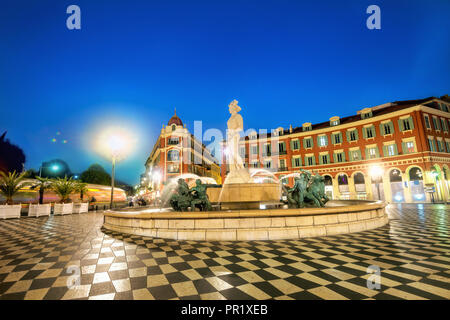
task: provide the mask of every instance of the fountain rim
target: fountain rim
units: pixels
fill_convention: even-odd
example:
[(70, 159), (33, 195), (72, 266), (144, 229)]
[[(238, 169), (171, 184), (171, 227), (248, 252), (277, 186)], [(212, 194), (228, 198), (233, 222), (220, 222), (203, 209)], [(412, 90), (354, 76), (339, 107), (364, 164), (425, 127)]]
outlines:
[(297, 216), (325, 215), (329, 214), (350, 213), (354, 213), (362, 211), (375, 210), (385, 208), (387, 203), (380, 201), (354, 200), (362, 203), (360, 204), (356, 204), (332, 207), (308, 208), (274, 209), (259, 209), (237, 210), (212, 211), (198, 212), (166, 212), (136, 213), (130, 213), (122, 211), (105, 211), (103, 216), (136, 219), (134, 218), (146, 219), (200, 219), (223, 218), (245, 218), (268, 217)]

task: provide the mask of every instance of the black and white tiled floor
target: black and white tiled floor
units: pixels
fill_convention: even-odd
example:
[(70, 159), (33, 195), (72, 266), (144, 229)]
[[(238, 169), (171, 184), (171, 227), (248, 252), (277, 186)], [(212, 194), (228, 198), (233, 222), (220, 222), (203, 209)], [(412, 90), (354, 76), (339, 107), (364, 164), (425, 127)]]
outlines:
[[(450, 205), (407, 205), (389, 206), (390, 224), (379, 229), (358, 233), (330, 237), (312, 238), (293, 241), (217, 242), (176, 241), (125, 235), (101, 230), (103, 215), (98, 213), (52, 217), (28, 218), (0, 221), (0, 299), (450, 299)], [(378, 265), (381, 271), (381, 288), (377, 290), (367, 288), (367, 266)], [(80, 274), (79, 283), (69, 288), (78, 273)]]

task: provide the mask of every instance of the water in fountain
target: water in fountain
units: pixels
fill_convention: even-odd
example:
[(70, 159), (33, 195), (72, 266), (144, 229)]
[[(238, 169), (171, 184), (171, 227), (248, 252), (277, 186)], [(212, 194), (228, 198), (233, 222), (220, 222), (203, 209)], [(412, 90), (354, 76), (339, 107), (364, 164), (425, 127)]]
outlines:
[[(270, 183), (279, 183), (279, 179), (275, 176), (275, 174), (270, 171), (266, 169), (258, 168), (251, 168), (249, 171), (251, 176), (255, 182), (260, 183), (264, 183), (264, 179), (269, 179), (271, 180)], [(257, 181), (257, 180), (261, 175), (263, 178), (263, 180), (261, 180)]]

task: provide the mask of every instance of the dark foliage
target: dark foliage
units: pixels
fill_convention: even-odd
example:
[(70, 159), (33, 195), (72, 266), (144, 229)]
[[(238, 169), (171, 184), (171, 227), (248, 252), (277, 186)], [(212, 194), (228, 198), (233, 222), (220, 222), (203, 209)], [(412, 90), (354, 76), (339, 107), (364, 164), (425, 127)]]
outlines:
[(12, 172), (14, 171), (18, 172), (22, 172), (26, 158), (23, 150), (19, 147), (11, 143), (9, 139), (5, 139), (6, 131), (0, 136), (0, 171), (8, 172)]
[(92, 164), (87, 170), (82, 173), (81, 172), (80, 180), (86, 183), (105, 185), (111, 185), (111, 177), (100, 164)]

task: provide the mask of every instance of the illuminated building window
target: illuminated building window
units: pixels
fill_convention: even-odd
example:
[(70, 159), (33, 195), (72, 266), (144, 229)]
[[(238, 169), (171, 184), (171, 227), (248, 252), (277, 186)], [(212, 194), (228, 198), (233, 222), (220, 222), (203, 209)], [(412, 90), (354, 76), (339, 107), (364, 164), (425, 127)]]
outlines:
[(179, 161), (179, 151), (175, 150), (170, 150), (167, 155), (167, 160), (170, 161)]
[(441, 124), (443, 131), (447, 131), (446, 132), (448, 131), (447, 123), (446, 119), (441, 118)]
[(325, 136), (319, 136), (318, 139), (318, 145), (321, 147), (327, 146), (328, 143), (327, 136), (323, 135)]
[(369, 159), (373, 159), (378, 158), (378, 151), (376, 147), (370, 147), (366, 149), (367, 156), (365, 156)]
[(439, 122), (437, 118), (433, 116), (432, 118), (433, 122), (433, 125), (436, 131), (440, 131), (441, 130)]
[(315, 160), (314, 156), (309, 156), (305, 157), (305, 162), (307, 166), (311, 166), (315, 165)]
[(312, 138), (305, 138), (304, 141), (304, 146), (307, 150), (307, 148), (312, 148), (313, 145)]
[(387, 123), (382, 123), (380, 126), (380, 130), (382, 134), (382, 135), (386, 135), (393, 134), (394, 132), (394, 128), (392, 122), (385, 122)]
[(364, 119), (371, 118), (372, 116), (372, 111), (368, 111), (368, 112), (361, 113), (361, 118)]
[(349, 152), (350, 156), (350, 160), (352, 161), (356, 161), (361, 160), (361, 155), (360, 150), (354, 150)]
[(397, 146), (395, 144), (391, 144), (383, 147), (384, 149), (384, 156), (394, 156), (398, 154), (397, 150)]
[(365, 138), (368, 139), (366, 138), (371, 138), (375, 137), (375, 128), (372, 126), (368, 127), (363, 128), (363, 132), (365, 133)]
[(435, 152), (436, 150), (435, 142), (434, 139), (428, 138), (429, 145), (430, 151)]
[(409, 121), (407, 120), (409, 119), (404, 119), (402, 120), (403, 126), (403, 131), (407, 130), (411, 130)]
[(437, 140), (437, 151), (440, 152), (445, 152), (444, 148), (443, 141), (439, 140)]
[(411, 116), (407, 118), (403, 118), (398, 120), (399, 124), (400, 131), (404, 131), (413, 130), (414, 128), (413, 120)]
[(339, 163), (341, 162), (345, 162), (345, 155), (342, 151), (341, 153), (336, 153), (334, 154), (335, 160), (335, 162)]
[(413, 141), (407, 141), (409, 142), (404, 142), (403, 145), (403, 152), (406, 153), (414, 153), (415, 151), (415, 145)]
[(321, 163), (319, 164), (328, 164), (329, 162), (329, 157), (326, 153), (326, 155), (321, 155), (320, 157)]
[(354, 130), (348, 131), (347, 134), (348, 141), (356, 141), (358, 138), (358, 133), (356, 129)]
[(425, 125), (427, 129), (431, 129), (431, 127), (429, 117), (428, 115), (424, 115), (425, 123)]
[(246, 154), (245, 149), (245, 145), (244, 147), (240, 147), (239, 152), (241, 158), (245, 158), (245, 152)]
[(299, 140), (292, 140), (292, 149), (294, 150), (298, 150), (300, 148), (300, 144)]
[(338, 144), (342, 143), (342, 134), (340, 133), (337, 133), (333, 134), (333, 140), (334, 144)]
[(167, 167), (168, 174), (169, 173), (179, 173), (179, 164), (169, 164)]

